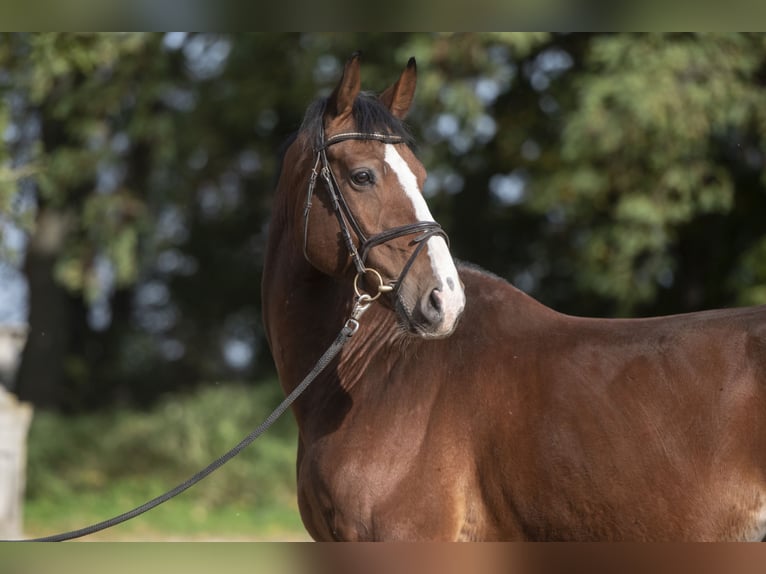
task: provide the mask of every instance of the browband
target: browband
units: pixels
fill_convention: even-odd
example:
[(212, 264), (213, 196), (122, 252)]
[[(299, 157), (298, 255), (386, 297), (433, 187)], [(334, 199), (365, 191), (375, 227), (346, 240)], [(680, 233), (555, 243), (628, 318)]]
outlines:
[(378, 133), (346, 132), (337, 134), (323, 141), (319, 146), (315, 148), (316, 152), (322, 151), (334, 144), (349, 140), (370, 140), (393, 144), (402, 143), (406, 141), (404, 137), (390, 134)]

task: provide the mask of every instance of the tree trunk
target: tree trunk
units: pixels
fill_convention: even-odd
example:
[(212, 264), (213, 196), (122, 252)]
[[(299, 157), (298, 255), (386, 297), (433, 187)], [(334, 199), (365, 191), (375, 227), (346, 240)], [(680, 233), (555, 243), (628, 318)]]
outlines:
[(62, 248), (68, 225), (64, 215), (42, 207), (39, 213), (35, 232), (30, 241), (25, 258), (24, 271), (29, 286), (29, 327), (27, 340), (16, 377), (15, 390), (20, 399), (31, 403), (38, 408), (55, 408), (60, 406), (65, 385), (67, 349), (69, 342), (71, 311), (68, 293), (54, 280), (54, 269), (56, 260)]

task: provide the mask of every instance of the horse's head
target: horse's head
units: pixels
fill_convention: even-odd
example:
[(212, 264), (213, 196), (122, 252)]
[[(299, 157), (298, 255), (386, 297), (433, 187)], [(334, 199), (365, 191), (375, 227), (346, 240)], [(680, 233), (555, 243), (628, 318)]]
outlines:
[(402, 123), (412, 103), (416, 82), (416, 63), (412, 58), (398, 81), (378, 97), (360, 92), (359, 60), (355, 54), (347, 63), (341, 80), (329, 98), (317, 102), (309, 110), (299, 135), (287, 152), (280, 182), (297, 194), (292, 215), (301, 221), (300, 230), (305, 256), (311, 265), (323, 273), (341, 279), (357, 277), (358, 284), (372, 296), (382, 291), (383, 298), (396, 311), (401, 325), (409, 332), (425, 337), (445, 337), (453, 331), (464, 308), (465, 296), (443, 230), (433, 219), (421, 192), (426, 176), (425, 169), (409, 147), (409, 137)]

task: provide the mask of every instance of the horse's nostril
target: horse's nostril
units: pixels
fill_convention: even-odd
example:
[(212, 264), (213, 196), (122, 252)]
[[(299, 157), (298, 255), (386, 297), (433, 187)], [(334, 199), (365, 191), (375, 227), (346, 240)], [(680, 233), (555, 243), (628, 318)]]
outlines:
[(432, 310), (436, 312), (436, 315), (441, 315), (443, 303), (441, 293), (439, 289), (435, 289), (431, 291), (429, 298), (429, 302)]
[(428, 296), (423, 299), (422, 306), (422, 316), (426, 323), (433, 326), (440, 324), (443, 319), (443, 300), (441, 292), (439, 289), (433, 289)]

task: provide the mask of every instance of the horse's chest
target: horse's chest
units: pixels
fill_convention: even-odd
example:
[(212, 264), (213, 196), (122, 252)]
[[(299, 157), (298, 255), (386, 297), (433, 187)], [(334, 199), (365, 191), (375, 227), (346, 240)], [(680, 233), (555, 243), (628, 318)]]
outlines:
[(416, 540), (425, 538), (436, 539), (449, 539), (454, 537), (456, 516), (460, 514), (455, 494), (462, 483), (454, 474), (454, 465), (441, 464), (438, 459), (422, 452), (423, 441), (408, 442), (400, 437), (370, 442), (367, 448), (352, 439), (328, 442), (307, 450), (301, 460), (298, 483), (304, 520), (314, 536), (321, 539), (365, 540), (388, 539)]
[(302, 460), (298, 480), (299, 493), (305, 522), (314, 535), (320, 539), (353, 540), (374, 538), (374, 517), (379, 509), (401, 485), (403, 477), (395, 468), (388, 468), (384, 462), (364, 451), (352, 452), (346, 449), (323, 449), (307, 452)]

